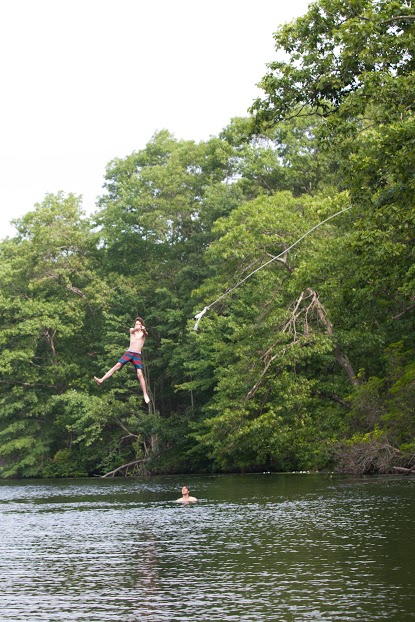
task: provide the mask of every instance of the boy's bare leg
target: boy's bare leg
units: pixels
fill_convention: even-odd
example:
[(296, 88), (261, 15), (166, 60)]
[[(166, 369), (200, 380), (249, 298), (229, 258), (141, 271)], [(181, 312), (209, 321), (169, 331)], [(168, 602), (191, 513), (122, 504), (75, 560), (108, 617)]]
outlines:
[(141, 388), (143, 392), (144, 400), (147, 405), (150, 401), (150, 397), (149, 397), (147, 392), (145, 379), (143, 373), (141, 369), (137, 369), (137, 376), (140, 383)]
[(100, 379), (95, 376), (94, 377), (94, 381), (99, 385), (101, 384), (110, 377), (118, 370), (122, 367), (122, 363), (117, 362), (117, 364), (112, 368), (101, 378)]

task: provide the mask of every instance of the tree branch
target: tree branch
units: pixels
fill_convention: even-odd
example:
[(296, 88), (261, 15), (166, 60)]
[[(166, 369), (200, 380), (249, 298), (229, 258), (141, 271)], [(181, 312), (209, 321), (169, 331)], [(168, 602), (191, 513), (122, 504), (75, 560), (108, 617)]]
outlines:
[(274, 260), (276, 260), (282, 264), (288, 271), (291, 274), (294, 270), (287, 261), (287, 254), (284, 254), (283, 257), (276, 257), (270, 253), (266, 253), (267, 256)]
[(415, 303), (407, 307), (400, 313), (392, 318), (394, 320), (401, 319), (404, 315), (410, 311), (415, 308)]
[(78, 295), (83, 298), (87, 297), (86, 296), (80, 289), (68, 284), (66, 285), (66, 289), (77, 295)]
[(392, 468), (396, 471), (397, 471), (408, 474), (413, 473), (415, 473), (415, 467), (409, 468), (395, 466)]
[(392, 23), (399, 20), (409, 20), (414, 21), (415, 19), (415, 15), (399, 15), (401, 16), (397, 16), (389, 18), (380, 22), (381, 24), (385, 24)]
[[(325, 309), (319, 300), (317, 292), (310, 288), (306, 288), (299, 296), (295, 303), (288, 320), (282, 328), (282, 333), (291, 333), (292, 339), (291, 344), (286, 344), (282, 351), (272, 355), (273, 349), (278, 342), (269, 348), (261, 357), (264, 367), (258, 379), (254, 385), (249, 391), (245, 397), (245, 401), (251, 399), (255, 394), (261, 385), (264, 377), (272, 363), (277, 359), (284, 356), (288, 348), (299, 342), (301, 338), (306, 340), (310, 333), (310, 317), (313, 311), (326, 330), (326, 334), (333, 338), (333, 326), (327, 317)], [(349, 358), (340, 348), (338, 344), (335, 344), (333, 349), (336, 361), (346, 373), (350, 383), (353, 386), (358, 386), (359, 382)], [(300, 325), (300, 318), (302, 322)]]
[[(123, 422), (118, 419), (116, 419), (116, 423), (126, 432), (127, 432), (129, 438), (130, 437), (139, 438), (139, 436), (138, 435), (131, 432), (123, 423)], [(123, 437), (123, 438), (127, 438), (128, 437)]]
[(119, 467), (101, 476), (101, 478), (112, 477), (118, 472), (123, 469), (129, 468), (130, 466), (134, 466), (141, 463), (147, 462), (150, 458), (146, 458), (139, 460), (135, 461), (122, 465)]

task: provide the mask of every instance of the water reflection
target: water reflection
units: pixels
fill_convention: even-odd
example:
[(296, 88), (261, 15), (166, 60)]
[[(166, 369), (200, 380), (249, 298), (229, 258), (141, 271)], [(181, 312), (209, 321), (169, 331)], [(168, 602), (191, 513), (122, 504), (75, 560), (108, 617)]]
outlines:
[(141, 601), (140, 612), (140, 618), (146, 620), (152, 620), (158, 612), (161, 589), (158, 570), (159, 564), (157, 553), (157, 545), (155, 533), (150, 530), (143, 530), (140, 536), (140, 542), (137, 542), (135, 556), (136, 560), (135, 589), (137, 596), (137, 604)]
[(312, 620), (336, 620), (405, 622), (415, 618), (413, 518), (415, 511), (414, 480), (410, 478), (369, 478), (361, 480), (313, 475), (236, 476), (195, 477), (189, 482), (200, 503), (184, 506), (176, 503), (178, 483), (175, 477), (136, 480), (0, 483), (1, 536), (0, 540), (1, 620), (39, 622), (46, 621), (133, 622), (193, 621), (300, 622)]

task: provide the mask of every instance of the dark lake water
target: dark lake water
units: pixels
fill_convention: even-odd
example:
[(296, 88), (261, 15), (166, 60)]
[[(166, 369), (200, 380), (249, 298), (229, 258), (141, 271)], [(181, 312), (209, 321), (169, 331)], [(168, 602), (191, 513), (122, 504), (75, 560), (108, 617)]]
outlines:
[[(354, 478), (313, 474), (258, 474), (240, 475), (144, 478), (139, 479), (0, 482), (0, 620), (19, 622), (70, 621), (107, 622), (244, 621), (248, 622), (371, 621), (405, 622), (415, 620), (415, 477)], [(185, 506), (176, 503), (182, 484), (188, 484), (199, 503)]]

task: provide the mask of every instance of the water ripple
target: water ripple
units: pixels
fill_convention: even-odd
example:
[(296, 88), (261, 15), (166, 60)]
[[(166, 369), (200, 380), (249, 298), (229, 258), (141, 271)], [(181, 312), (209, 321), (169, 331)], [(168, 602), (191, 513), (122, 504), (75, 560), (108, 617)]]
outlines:
[(195, 506), (180, 506), (174, 502), (182, 482), (175, 478), (99, 481), (0, 483), (1, 538), (0, 543), (0, 610), (4, 621), (54, 622), (67, 621), (109, 622), (168, 621), (245, 622), (371, 621), (406, 622), (415, 619), (415, 590), (413, 576), (415, 549), (411, 533), (415, 509), (414, 480), (407, 478), (378, 478), (353, 480), (312, 475), (276, 475), (268, 476), (190, 477), (190, 484), (200, 500)]

